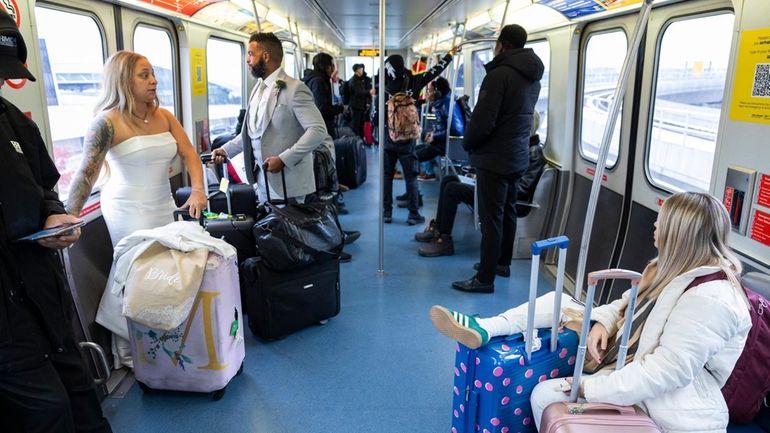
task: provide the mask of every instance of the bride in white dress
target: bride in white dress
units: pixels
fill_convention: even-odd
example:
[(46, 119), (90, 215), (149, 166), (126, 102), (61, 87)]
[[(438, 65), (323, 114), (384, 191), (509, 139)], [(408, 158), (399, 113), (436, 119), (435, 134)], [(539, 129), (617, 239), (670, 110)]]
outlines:
[[(168, 172), (172, 160), (177, 154), (185, 162), (191, 179), (192, 193), (183, 207), (188, 208), (192, 216), (197, 218), (206, 206), (202, 169), (197, 154), (180, 123), (170, 112), (160, 107), (157, 95), (157, 83), (152, 66), (144, 56), (128, 51), (119, 51), (110, 57), (105, 65), (101, 97), (95, 108), (96, 116), (89, 128), (84, 141), (84, 158), (73, 180), (67, 205), (68, 212), (75, 216), (79, 215), (103, 167), (105, 181), (101, 191), (101, 209), (114, 247), (122, 238), (137, 230), (155, 228), (172, 222), (175, 205), (171, 194)], [(114, 296), (105, 291), (96, 320), (113, 332), (113, 353), (116, 357), (116, 363), (132, 367), (126, 320), (121, 314), (121, 307)]]

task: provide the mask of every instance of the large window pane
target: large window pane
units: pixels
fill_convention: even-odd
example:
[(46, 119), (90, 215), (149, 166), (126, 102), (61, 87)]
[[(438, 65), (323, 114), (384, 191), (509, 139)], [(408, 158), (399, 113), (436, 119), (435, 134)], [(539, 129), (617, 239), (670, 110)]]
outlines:
[(175, 90), (174, 86), (175, 66), (172, 42), (170, 34), (164, 29), (157, 28), (144, 25), (139, 25), (135, 30), (133, 43), (134, 51), (146, 57), (152, 65), (157, 81), (158, 79), (157, 92), (161, 106), (172, 113), (175, 113)]
[(234, 132), (239, 112), (242, 107), (245, 64), (242, 45), (238, 43), (220, 39), (210, 38), (207, 42), (207, 66), (209, 126), (211, 140), (222, 134)]
[[(93, 118), (93, 109), (98, 97), (104, 62), (104, 43), (102, 33), (94, 18), (86, 15), (36, 6), (35, 10), (43, 70), (46, 77), (46, 93), (50, 126), (53, 144), (54, 159), (61, 176), (58, 184), (61, 200), (66, 200), (72, 176), (79, 167), (82, 157), (83, 138), (89, 124)], [(66, 38), (62, 34), (61, 29), (67, 29)]]
[(544, 65), (544, 73), (541, 82), (541, 89), (537, 103), (535, 108), (540, 117), (540, 124), (537, 131), (542, 142), (544, 143), (546, 139), (547, 128), (548, 124), (548, 103), (550, 76), (550, 46), (548, 41), (537, 41), (527, 44), (526, 47), (531, 48), (538, 56)]
[[(619, 30), (609, 32), (590, 35), (585, 49), (583, 83), (581, 127), (581, 155), (591, 161), (596, 162), (607, 122), (609, 110), (620, 75), (623, 63), (627, 50), (627, 39), (625, 33)], [(622, 110), (622, 105), (613, 133), (606, 165), (609, 168), (613, 167), (618, 159)]]
[(652, 183), (669, 191), (697, 190), (708, 191), (711, 175), (728, 63), (734, 17), (731, 12), (718, 15), (692, 18), (671, 23), (666, 29), (661, 39), (655, 90), (654, 108), (649, 136), (648, 172)]
[(294, 52), (284, 51), (283, 66), (285, 72), (289, 76), (300, 79), (303, 77), (297, 77), (296, 72), (296, 60)]
[(494, 56), (492, 49), (487, 49), (485, 50), (477, 50), (472, 53), (473, 90), (473, 94), (471, 100), (472, 107), (474, 107), (477, 100), (482, 82), (486, 74), (486, 71), (484, 67), (485, 64), (492, 60)]

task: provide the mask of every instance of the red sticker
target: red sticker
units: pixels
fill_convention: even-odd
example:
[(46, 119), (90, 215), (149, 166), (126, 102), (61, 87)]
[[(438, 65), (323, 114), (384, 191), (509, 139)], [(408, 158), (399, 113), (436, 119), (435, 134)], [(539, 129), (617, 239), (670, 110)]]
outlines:
[(732, 209), (733, 200), (734, 192), (734, 188), (727, 186), (729, 187), (725, 187), (725, 189), (723, 203), (728, 212)]
[(82, 217), (91, 213), (95, 211), (100, 208), (100, 202), (96, 202), (83, 208), (80, 213), (80, 217)]
[(757, 198), (757, 204), (767, 207), (770, 207), (770, 175), (762, 174), (760, 178), (758, 193)]
[(766, 245), (770, 246), (770, 214), (755, 209), (754, 217), (751, 229), (751, 239)]
[[(596, 172), (594, 168), (590, 167), (589, 166), (586, 170), (586, 172), (588, 175), (593, 177), (594, 176)], [(605, 174), (603, 174), (602, 179), (603, 182), (606, 182), (608, 179), (607, 175)]]

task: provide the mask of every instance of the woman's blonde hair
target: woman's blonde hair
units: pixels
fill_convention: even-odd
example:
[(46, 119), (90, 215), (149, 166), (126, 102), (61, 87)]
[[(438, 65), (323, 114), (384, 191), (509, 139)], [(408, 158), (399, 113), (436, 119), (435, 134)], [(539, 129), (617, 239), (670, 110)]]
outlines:
[(676, 277), (700, 266), (716, 266), (721, 268), (735, 287), (740, 287), (738, 277), (743, 269), (737, 256), (733, 253), (728, 244), (728, 239), (731, 228), (729, 216), (723, 204), (711, 195), (697, 192), (683, 192), (675, 194), (666, 200), (660, 210), (657, 229), (658, 255), (645, 270), (645, 275), (640, 286), (640, 293), (645, 296), (655, 296)]
[[(105, 62), (101, 93), (94, 110), (95, 114), (112, 109), (117, 109), (126, 123), (130, 125), (139, 125), (138, 120), (132, 117), (137, 104), (132, 91), (133, 74), (137, 63), (145, 57), (134, 52), (122, 50), (115, 53)], [(150, 110), (155, 111), (159, 105), (157, 94)]]

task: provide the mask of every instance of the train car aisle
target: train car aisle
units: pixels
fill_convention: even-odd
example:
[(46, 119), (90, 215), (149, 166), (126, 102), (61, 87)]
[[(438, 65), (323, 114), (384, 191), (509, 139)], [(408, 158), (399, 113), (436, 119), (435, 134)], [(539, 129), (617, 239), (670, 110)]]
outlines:
[[(386, 247), (385, 278), (376, 277), (379, 169), (376, 152), (370, 149), (367, 153), (369, 178), (362, 186), (344, 195), (350, 214), (340, 217), (345, 229), (362, 231), (361, 239), (345, 248), (353, 255), (352, 262), (341, 265), (341, 313), (323, 326), (311, 327), (274, 342), (262, 342), (246, 331), (246, 357), (244, 373), (233, 379), (221, 401), (212, 401), (210, 395), (167, 392), (143, 393), (136, 383), (122, 398), (110, 397), (103, 406), (115, 432), (320, 433), (392, 433), (450, 431), (453, 378), (454, 343), (442, 336), (433, 327), (427, 314), (431, 305), (440, 304), (465, 312), (491, 315), (526, 300), (530, 265), (528, 260), (513, 261), (511, 279), (497, 278), (495, 294), (467, 294), (450, 288), (451, 281), (467, 278), (478, 257), (479, 234), (472, 227), (472, 213), (468, 208), (460, 207), (455, 228), (455, 256), (427, 258), (418, 256), (414, 233), (424, 227), (406, 225), (407, 209), (394, 208), (394, 222), (385, 226)], [(420, 183), (425, 199), (424, 214), (426, 218), (435, 213), (439, 182)], [(551, 290), (553, 282), (541, 277), (541, 291)], [(403, 181), (395, 180), (394, 196), (404, 192)]]

